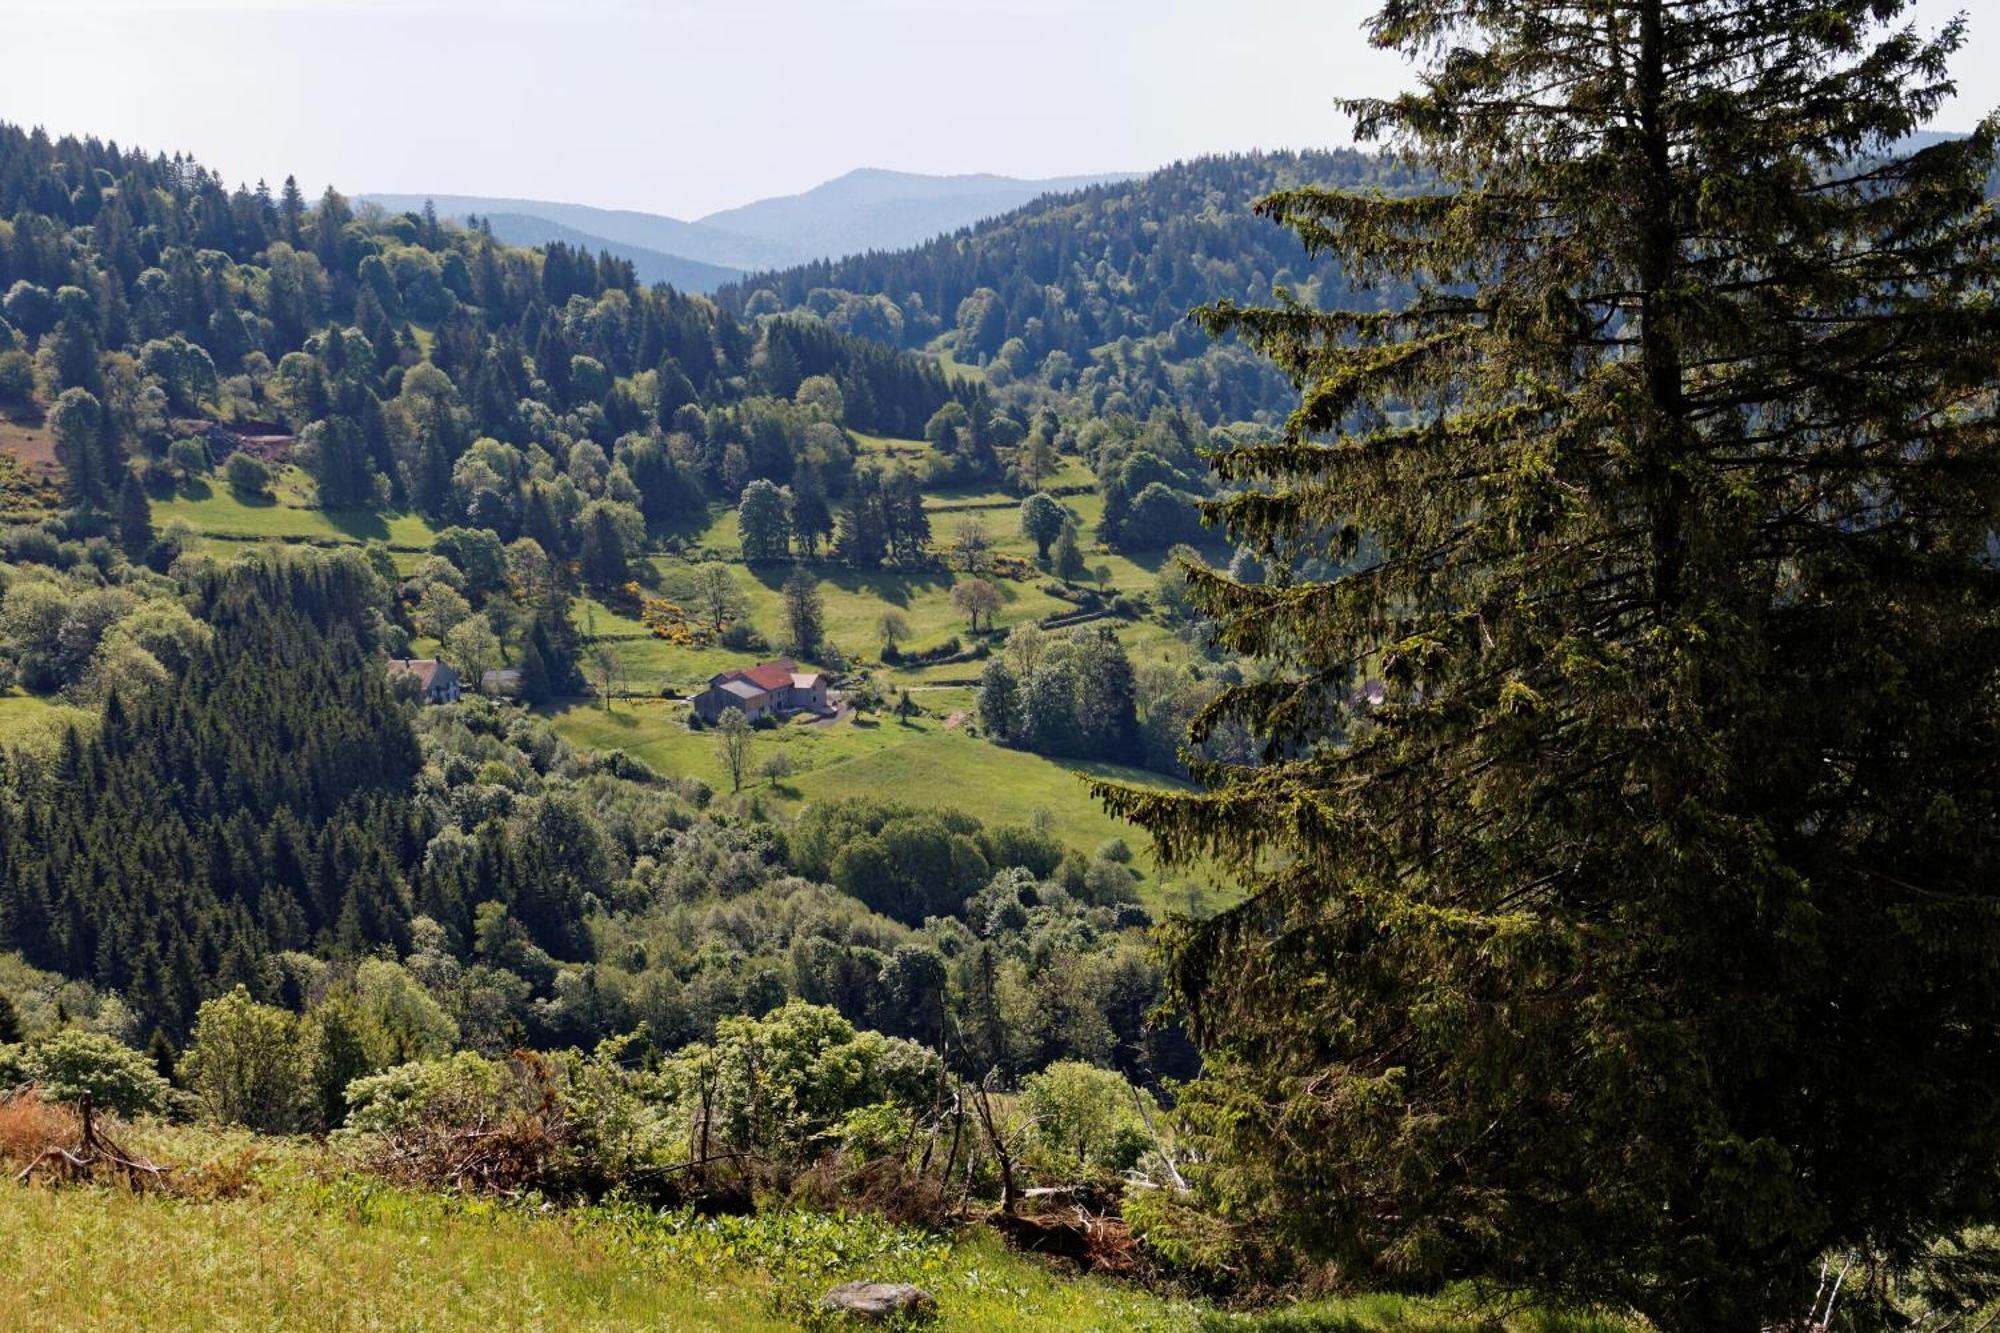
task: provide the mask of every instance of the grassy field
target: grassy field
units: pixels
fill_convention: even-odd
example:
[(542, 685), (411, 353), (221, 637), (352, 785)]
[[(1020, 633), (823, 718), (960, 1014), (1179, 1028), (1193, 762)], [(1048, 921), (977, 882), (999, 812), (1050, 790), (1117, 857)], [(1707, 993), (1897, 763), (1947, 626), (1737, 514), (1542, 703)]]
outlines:
[[(960, 575), (943, 569), (858, 571), (829, 565), (813, 567), (823, 602), (826, 638), (849, 657), (875, 661), (882, 647), (877, 625), (885, 612), (895, 609), (910, 626), (902, 647), (907, 651), (923, 651), (956, 636), (970, 643), (966, 619), (950, 602), (950, 588)], [(653, 638), (642, 622), (588, 598), (579, 598), (573, 613), (578, 626), (610, 639), (633, 690), (649, 692), (666, 685), (682, 693), (697, 687), (716, 671), (744, 664), (745, 654), (716, 648), (689, 648)], [(785, 639), (782, 586), (797, 567), (789, 562), (734, 567), (737, 583), (751, 605), (747, 620), (775, 644)], [(1041, 590), (1041, 580), (995, 580), (1005, 603), (993, 619), (999, 631), (1075, 608)], [(693, 564), (675, 557), (655, 557), (653, 593), (686, 605)], [(913, 670), (893, 674), (899, 684), (927, 680), (929, 673)], [(954, 677), (978, 675), (977, 663), (950, 667)]]
[[(1463, 1333), (1502, 1326), (1458, 1317), (1445, 1304), (1378, 1296), (1316, 1303), (1262, 1315), (1226, 1314), (1118, 1282), (1069, 1275), (1009, 1251), (983, 1228), (948, 1237), (868, 1220), (792, 1212), (706, 1221), (682, 1214), (534, 1209), (394, 1189), (356, 1174), (328, 1149), (266, 1139), (245, 1193), (206, 1202), (90, 1187), (67, 1190), (0, 1182), (0, 1244), (10, 1256), (12, 1279), (0, 1286), (0, 1327), (126, 1330), (602, 1330), (643, 1328), (739, 1331), (824, 1327), (811, 1312), (828, 1287), (853, 1279), (916, 1281), (937, 1297), (941, 1329), (1188, 1331), (1239, 1329), (1291, 1333)], [(200, 1161), (241, 1152), (253, 1142), (238, 1133), (140, 1128), (137, 1146), (167, 1161)], [(1528, 1319), (1506, 1323), (1508, 1329), (1613, 1333), (1623, 1325)]]
[[(1045, 758), (991, 744), (950, 725), (946, 717), (927, 716), (905, 722), (890, 718), (851, 719), (828, 725), (793, 724), (755, 735), (752, 768), (777, 752), (789, 757), (794, 772), (777, 784), (760, 777), (745, 784), (744, 794), (778, 816), (791, 816), (812, 802), (859, 794), (918, 806), (957, 805), (991, 823), (1027, 823), (1046, 811), (1055, 836), (1087, 855), (1113, 837), (1122, 837), (1135, 851), (1142, 896), (1150, 907), (1182, 909), (1215, 899), (1217, 890), (1180, 879), (1163, 880), (1147, 855), (1145, 835), (1105, 813), (1089, 795), (1084, 775), (1110, 776), (1150, 785), (1167, 785), (1169, 780), (1137, 769)], [(688, 730), (685, 705), (659, 700), (620, 700), (611, 712), (581, 701), (554, 712), (555, 727), (574, 744), (598, 750), (623, 750), (664, 773), (698, 776), (721, 794), (730, 791), (711, 733)], [(935, 691), (915, 696), (930, 713), (946, 713), (970, 707), (970, 691)]]
[(0, 694), (0, 745), (38, 750), (52, 749), (60, 740), (63, 730), (72, 725), (90, 727), (95, 723), (95, 711), (66, 704), (57, 699), (30, 695), (15, 689)]
[(269, 499), (248, 499), (217, 480), (192, 482), (171, 499), (153, 501), (152, 516), (156, 529), (179, 519), (203, 536), (233, 540), (265, 539), (340, 544), (379, 541), (408, 551), (428, 550), (436, 534), (422, 516), (370, 510), (325, 510), (309, 507), (293, 486), (283, 486)]
[(935, 344), (935, 351), (939, 364), (949, 378), (975, 383), (984, 383), (986, 379), (986, 369), (971, 362), (958, 359), (950, 342), (955, 340), (942, 340)]

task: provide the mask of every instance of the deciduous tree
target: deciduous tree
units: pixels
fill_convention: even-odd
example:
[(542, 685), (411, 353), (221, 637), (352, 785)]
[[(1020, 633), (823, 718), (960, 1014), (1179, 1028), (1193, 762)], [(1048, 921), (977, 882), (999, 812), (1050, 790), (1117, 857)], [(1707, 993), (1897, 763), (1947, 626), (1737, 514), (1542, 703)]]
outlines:
[(750, 767), (754, 732), (743, 712), (736, 708), (728, 708), (721, 714), (715, 726), (715, 747), (718, 761), (731, 778), (732, 792), (740, 792), (743, 780)]
[(1039, 558), (1045, 562), (1049, 557), (1050, 548), (1070, 520), (1069, 514), (1057, 500), (1043, 492), (1035, 492), (1023, 501), (1019, 511), (1020, 526), (1023, 534), (1035, 542)]
[(995, 586), (984, 579), (961, 579), (952, 586), (950, 597), (954, 606), (968, 616), (971, 631), (977, 632), (981, 618), (985, 618), (990, 629), (993, 614), (1003, 605), (1003, 598)]

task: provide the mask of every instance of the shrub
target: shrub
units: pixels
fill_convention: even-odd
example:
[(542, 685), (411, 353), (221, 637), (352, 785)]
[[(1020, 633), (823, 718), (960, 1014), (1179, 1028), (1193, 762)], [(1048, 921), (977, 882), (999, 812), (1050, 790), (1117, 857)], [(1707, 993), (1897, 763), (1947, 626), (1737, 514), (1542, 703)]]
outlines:
[(211, 459), (207, 445), (203, 440), (192, 438), (175, 439), (168, 448), (167, 463), (180, 475), (187, 478), (206, 476), (211, 471)]
[(737, 622), (726, 626), (719, 638), (721, 647), (740, 652), (763, 652), (769, 649), (769, 642), (754, 626), (744, 622)]
[(0, 552), (12, 563), (35, 563), (59, 568), (63, 562), (62, 544), (56, 536), (42, 526), (16, 525), (0, 531)]
[(43, 1099), (53, 1103), (78, 1103), (88, 1094), (94, 1105), (126, 1117), (158, 1112), (165, 1107), (170, 1086), (151, 1067), (144, 1055), (103, 1034), (69, 1028), (29, 1043), (0, 1048), (0, 1086), (36, 1085)]
[(509, 1194), (537, 1191), (559, 1197), (598, 1197), (621, 1186), (641, 1197), (660, 1193), (659, 1167), (680, 1144), (681, 1122), (668, 1123), (640, 1096), (640, 1083), (622, 1067), (630, 1058), (630, 1041), (605, 1042), (591, 1058), (521, 1053), (503, 1063), (470, 1053), (401, 1066), (350, 1084), (347, 1136), (367, 1136), (369, 1164), (377, 1171), (400, 1182), (472, 1193)]
[(226, 464), (225, 475), (228, 485), (238, 494), (249, 497), (262, 497), (267, 494), (272, 482), (272, 474), (268, 465), (256, 457), (239, 451), (232, 454)]
[(1096, 854), (1098, 858), (1122, 864), (1129, 864), (1133, 855), (1129, 846), (1122, 837), (1114, 836), (1103, 843), (1098, 849)]
[(913, 653), (904, 654), (903, 660), (920, 664), (931, 664), (957, 657), (962, 651), (962, 641), (955, 635), (943, 642), (928, 649)]
[(1052, 875), (1063, 859), (1063, 849), (1060, 843), (1050, 835), (1025, 825), (1012, 824), (992, 826), (980, 833), (980, 844), (991, 866), (998, 868), (1025, 867), (1038, 880)]
[(203, 1003), (198, 1012), (194, 1033), (181, 1067), (184, 1079), (213, 1117), (270, 1134), (296, 1130), (308, 1108), (310, 1086), (298, 1021), (290, 1012), (255, 1002), (240, 985), (229, 994)]
[(0, 350), (0, 405), (23, 406), (31, 400), (34, 386), (33, 364), (27, 354), (19, 349)]
[(0, 1159), (21, 1167), (37, 1161), (51, 1148), (71, 1146), (78, 1138), (78, 1120), (74, 1112), (51, 1103), (33, 1090), (0, 1100)]
[(1080, 892), (1074, 895), (1093, 905), (1105, 906), (1134, 901), (1137, 896), (1137, 881), (1133, 871), (1118, 862), (1100, 857), (1091, 861), (1085, 872)]
[(1122, 1173), (1133, 1169), (1153, 1145), (1141, 1112), (1158, 1117), (1149, 1094), (1132, 1086), (1120, 1073), (1076, 1061), (1058, 1061), (1022, 1082), (1021, 1105), (1031, 1124), (1024, 1155), (1045, 1177), (1078, 1183), (1097, 1173)]
[(392, 1133), (431, 1119), (469, 1118), (505, 1108), (503, 1092), (507, 1087), (504, 1064), (470, 1052), (460, 1052), (447, 1059), (411, 1062), (352, 1082), (347, 1090), (348, 1113), (345, 1128), (352, 1133)]

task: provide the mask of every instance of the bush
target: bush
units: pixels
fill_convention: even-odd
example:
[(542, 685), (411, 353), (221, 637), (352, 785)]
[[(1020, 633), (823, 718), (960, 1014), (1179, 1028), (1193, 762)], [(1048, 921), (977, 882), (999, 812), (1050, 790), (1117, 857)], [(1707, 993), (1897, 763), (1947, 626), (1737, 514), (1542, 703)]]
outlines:
[(1239, 1288), (1246, 1274), (1262, 1274), (1268, 1279), (1284, 1275), (1273, 1255), (1259, 1252), (1250, 1242), (1250, 1237), (1222, 1218), (1216, 1209), (1198, 1198), (1169, 1189), (1135, 1189), (1128, 1192), (1121, 1205), (1122, 1216), (1133, 1232), (1169, 1269), (1221, 1291)]
[(212, 463), (207, 444), (203, 440), (192, 438), (175, 439), (168, 449), (167, 462), (181, 477), (192, 478), (206, 476), (211, 470)]
[(763, 652), (769, 650), (769, 641), (753, 626), (744, 622), (736, 622), (726, 627), (719, 638), (720, 646), (733, 651), (746, 652)]
[(239, 451), (232, 454), (226, 464), (225, 477), (230, 487), (240, 495), (261, 498), (267, 494), (272, 482), (272, 471), (262, 460)]
[(601, 766), (604, 771), (618, 778), (647, 785), (657, 785), (662, 779), (658, 771), (644, 761), (622, 750), (612, 750), (602, 757)]
[(918, 664), (933, 664), (957, 657), (962, 651), (962, 642), (955, 634), (943, 642), (928, 649), (917, 652), (903, 654), (902, 660)]
[(1103, 843), (1098, 849), (1096, 854), (1098, 858), (1122, 864), (1130, 864), (1133, 855), (1128, 845), (1123, 838), (1114, 836)]
[(126, 1117), (158, 1112), (165, 1107), (170, 1087), (141, 1054), (103, 1034), (70, 1028), (33, 1042), (0, 1048), (0, 1088), (33, 1083), (47, 1102), (78, 1103), (88, 1094), (94, 1105)]
[(11, 563), (34, 563), (58, 568), (63, 564), (62, 545), (56, 536), (41, 526), (17, 525), (0, 532), (0, 550)]
[(32, 399), (34, 383), (32, 362), (25, 352), (18, 349), (0, 351), (0, 405), (13, 406), (24, 406)]
[(1049, 877), (1062, 861), (1063, 849), (1060, 843), (1049, 835), (1026, 825), (996, 825), (981, 832), (979, 840), (991, 866), (997, 869), (1025, 867), (1037, 880)]
[(640, 1095), (641, 1083), (622, 1066), (632, 1063), (631, 1039), (603, 1043), (591, 1058), (523, 1052), (503, 1062), (464, 1052), (443, 1059), (408, 1064), (353, 1082), (347, 1091), (351, 1110), (344, 1135), (365, 1138), (370, 1164), (383, 1175), (405, 1183), (477, 1193), (515, 1195), (534, 1190), (560, 1198), (599, 1197), (620, 1186), (638, 1198), (658, 1197), (663, 1183), (658, 1169), (670, 1155), (684, 1155), (685, 1121), (662, 1119)]
[(1134, 901), (1137, 897), (1137, 878), (1130, 869), (1115, 861), (1099, 858), (1091, 861), (1085, 872), (1081, 889), (1075, 896), (1092, 905), (1109, 906)]
[(1076, 1061), (1059, 1061), (1022, 1081), (1021, 1106), (1032, 1124), (1024, 1155), (1045, 1178), (1080, 1183), (1095, 1174), (1117, 1174), (1132, 1170), (1153, 1146), (1140, 1109), (1157, 1118), (1150, 1094), (1136, 1088), (1117, 1072)]

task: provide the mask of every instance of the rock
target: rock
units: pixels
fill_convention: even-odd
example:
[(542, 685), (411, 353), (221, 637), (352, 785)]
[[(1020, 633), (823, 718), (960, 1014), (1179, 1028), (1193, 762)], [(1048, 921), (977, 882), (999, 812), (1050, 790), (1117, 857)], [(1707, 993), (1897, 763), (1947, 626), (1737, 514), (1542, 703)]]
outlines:
[(927, 1319), (936, 1313), (936, 1301), (930, 1293), (911, 1284), (855, 1281), (842, 1284), (831, 1289), (821, 1301), (822, 1312), (870, 1321), (883, 1321), (893, 1319), (920, 1320)]

